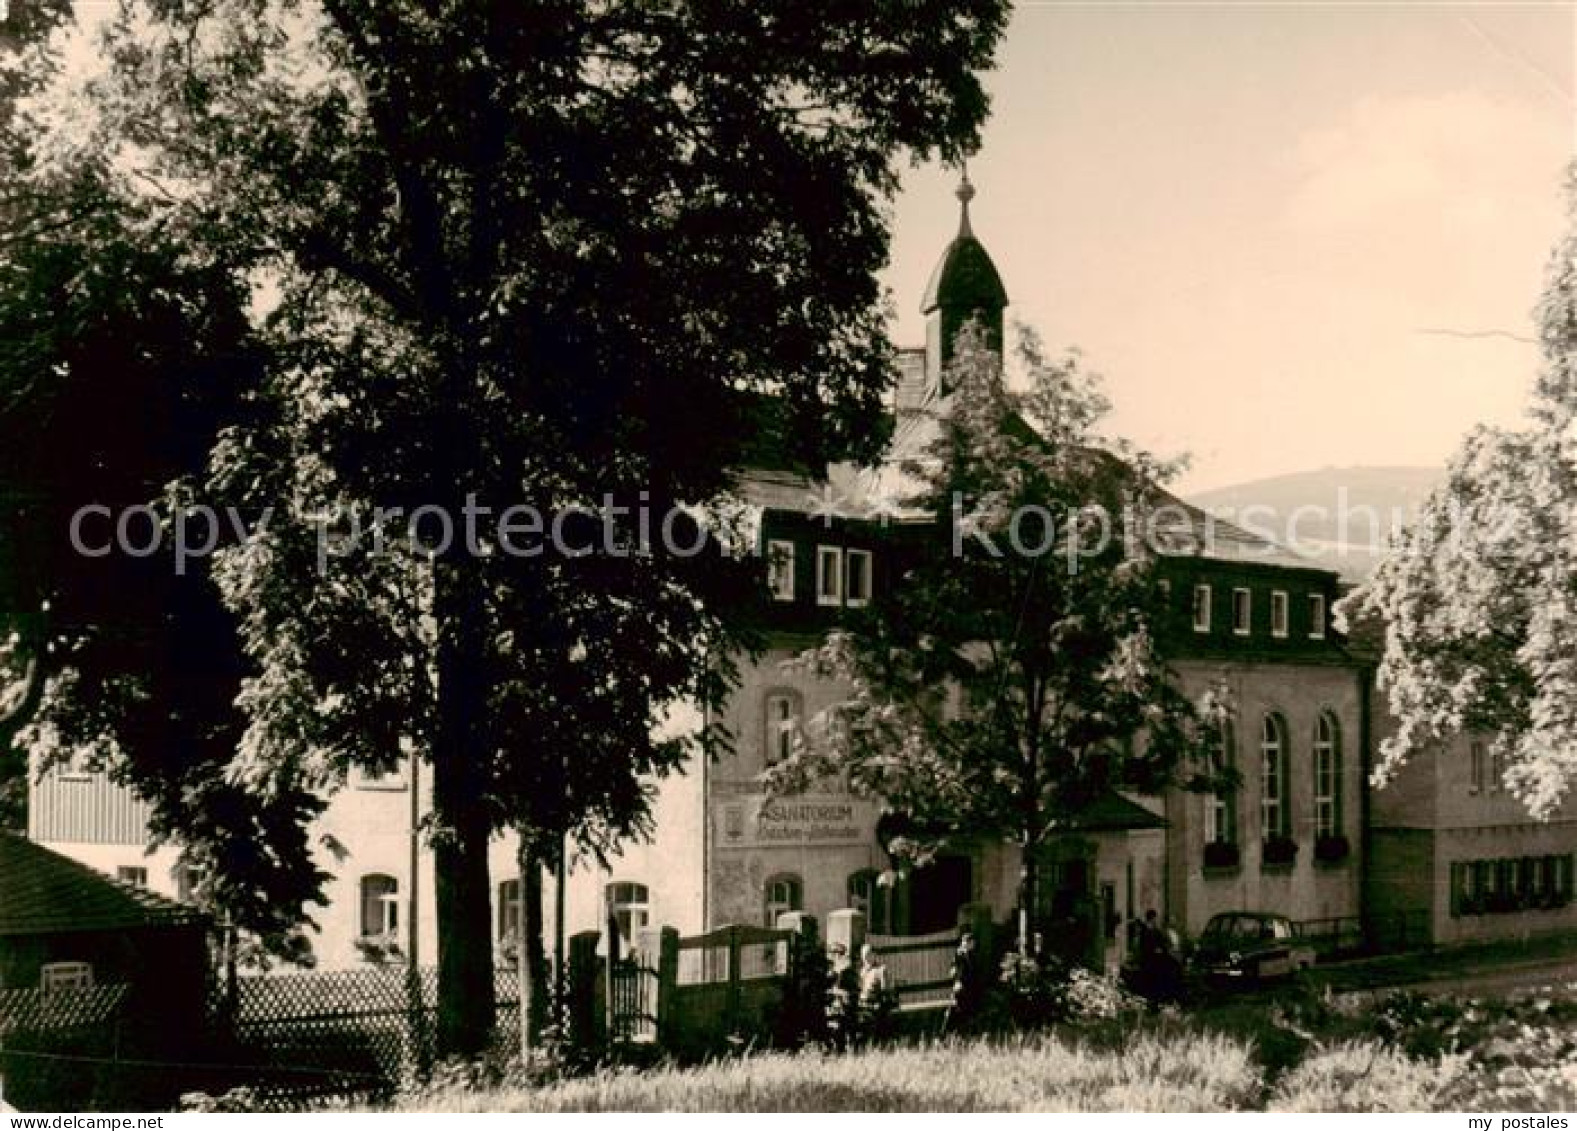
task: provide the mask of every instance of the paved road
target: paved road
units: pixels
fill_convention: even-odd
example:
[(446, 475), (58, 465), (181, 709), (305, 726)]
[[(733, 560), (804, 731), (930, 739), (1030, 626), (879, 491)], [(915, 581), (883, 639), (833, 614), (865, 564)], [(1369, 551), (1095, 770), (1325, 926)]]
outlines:
[(1501, 967), (1489, 967), (1470, 970), (1444, 978), (1426, 980), (1410, 983), (1407, 987), (1431, 994), (1506, 995), (1550, 985), (1577, 986), (1577, 955)]

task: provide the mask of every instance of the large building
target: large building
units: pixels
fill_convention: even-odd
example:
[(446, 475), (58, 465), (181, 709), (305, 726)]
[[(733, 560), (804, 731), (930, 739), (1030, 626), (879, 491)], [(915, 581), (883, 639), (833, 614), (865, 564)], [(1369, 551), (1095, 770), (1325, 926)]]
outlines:
[[(1017, 848), (990, 840), (960, 841), (895, 885), (879, 881), (890, 869), (878, 804), (830, 784), (812, 795), (773, 799), (764, 791), (762, 773), (791, 750), (807, 719), (839, 699), (843, 689), (787, 663), (843, 617), (894, 584), (889, 503), (901, 460), (924, 447), (930, 415), (914, 411), (947, 395), (941, 379), (954, 332), (971, 317), (982, 319), (991, 342), (1000, 346), (1008, 295), (987, 251), (970, 227), (966, 184), (960, 231), (945, 251), (926, 292), (927, 345), (902, 352), (892, 449), (884, 467), (831, 467), (824, 476), (763, 465), (743, 474), (739, 492), (759, 517), (760, 551), (774, 563), (763, 610), (770, 648), (745, 670), (722, 720), (737, 738), (732, 754), (659, 784), (652, 842), (628, 845), (606, 870), (583, 862), (570, 869), (564, 893), (564, 927), (570, 933), (614, 922), (628, 938), (641, 926), (662, 923), (688, 934), (730, 923), (771, 923), (782, 911), (861, 907), (879, 933), (919, 934), (950, 927), (965, 904), (986, 904), (1004, 921), (1016, 904)], [(1223, 682), (1232, 693), (1237, 718), (1222, 746), (1242, 784), (1219, 796), (1177, 791), (1156, 798), (1110, 793), (1047, 847), (1042, 872), (1049, 906), (1096, 905), (1101, 928), (1080, 946), (1090, 960), (1118, 964), (1126, 944), (1122, 923), (1152, 908), (1194, 933), (1218, 910), (1273, 909), (1298, 920), (1359, 923), (1365, 905), (1369, 666), (1328, 625), (1339, 578), (1265, 540), (1179, 504), (1195, 549), (1162, 560), (1171, 605), (1162, 630), (1179, 682), (1191, 694)], [(319, 828), (322, 866), (333, 875), (314, 948), (321, 964), (335, 967), (373, 959), (401, 936), (411, 910), (412, 824), (424, 801), (399, 774), (353, 781), (332, 800)], [(145, 815), (136, 801), (98, 775), (56, 771), (35, 786), (31, 836), (102, 870), (180, 896), (184, 886), (173, 848), (144, 855)], [(519, 889), (513, 842), (503, 837), (494, 850), (495, 924), (501, 940), (514, 931)], [(422, 959), (433, 956), (431, 858), (422, 853), (416, 887)], [(1411, 898), (1391, 882), (1368, 885), (1370, 902)], [(1527, 837), (1555, 851), (1571, 827)], [(1569, 855), (1547, 875), (1571, 877)], [(1375, 842), (1391, 852), (1390, 826)]]
[[(1530, 822), (1521, 804), (1504, 788), (1501, 763), (1488, 740), (1468, 735), (1408, 761), (1385, 788), (1373, 792), (1370, 823), (1371, 863), (1367, 878), (1370, 903), (1391, 913), (1412, 916), (1436, 943), (1456, 943), (1522, 937), (1577, 928), (1577, 902), (1574, 898), (1574, 862), (1577, 858), (1577, 796), (1569, 795), (1562, 809), (1546, 822)], [(1387, 723), (1383, 715), (1377, 740), (1385, 737)]]

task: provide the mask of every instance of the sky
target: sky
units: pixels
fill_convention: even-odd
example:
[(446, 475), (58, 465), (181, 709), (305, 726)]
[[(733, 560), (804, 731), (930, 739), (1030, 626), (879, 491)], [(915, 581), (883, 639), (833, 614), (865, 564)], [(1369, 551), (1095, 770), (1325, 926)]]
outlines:
[[(1021, 3), (987, 82), (994, 110), (969, 174), (978, 189), (971, 220), (1006, 282), (1013, 317), (1038, 329), (1049, 347), (1079, 346), (1116, 404), (1109, 429), (1162, 455), (1189, 454), (1192, 465), (1176, 485), (1186, 491), (1323, 467), (1440, 465), (1475, 423), (1517, 425), (1538, 363), (1532, 316), (1552, 246), (1563, 230), (1563, 183), (1576, 131), (1573, 4), (1325, 3)], [(895, 206), (893, 260), (884, 278), (898, 309), (898, 342), (923, 343), (919, 297), (957, 221), (956, 172), (931, 165), (908, 171)]]

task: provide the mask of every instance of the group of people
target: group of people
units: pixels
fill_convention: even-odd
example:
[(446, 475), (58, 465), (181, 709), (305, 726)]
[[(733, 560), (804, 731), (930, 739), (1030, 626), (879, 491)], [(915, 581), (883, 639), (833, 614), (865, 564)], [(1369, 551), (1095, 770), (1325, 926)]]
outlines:
[(1177, 1000), (1182, 994), (1184, 975), (1181, 941), (1171, 927), (1161, 924), (1154, 909), (1147, 911), (1142, 920), (1136, 919), (1130, 924), (1132, 957), (1129, 977), (1131, 988), (1155, 1004)]
[(858, 966), (851, 961), (844, 945), (836, 942), (829, 948), (828, 993), (828, 1022), (829, 1036), (834, 1047), (843, 1049), (886, 1034), (892, 1014), (896, 1007), (896, 995), (890, 985), (887, 968), (871, 943), (862, 944)]

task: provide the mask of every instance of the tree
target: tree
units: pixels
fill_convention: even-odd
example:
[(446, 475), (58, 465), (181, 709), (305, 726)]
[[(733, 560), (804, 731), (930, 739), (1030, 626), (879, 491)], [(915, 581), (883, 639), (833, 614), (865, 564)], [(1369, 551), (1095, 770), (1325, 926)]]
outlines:
[(1449, 463), (1446, 481), (1424, 502), (1414, 526), (1402, 533), (1368, 582), (1337, 607), (1344, 619), (1376, 624), (1385, 641), (1377, 678), (1397, 726), (1382, 744), (1376, 780), (1391, 778), (1405, 760), (1466, 731), (1491, 735), (1493, 749), (1504, 759), (1506, 787), (1537, 817), (1549, 817), (1564, 803), (1577, 773), (1577, 492), (1577, 178), (1568, 181), (1569, 232), (1552, 256), (1538, 315), (1543, 362), (1526, 429), (1474, 428)]
[[(225, 777), (244, 725), (234, 702), (246, 667), (239, 641), (206, 568), (178, 568), (168, 543), (148, 550), (168, 482), (201, 472), (218, 429), (237, 420), (239, 392), (263, 365), (235, 281), (223, 267), (193, 261), (149, 222), (148, 211), (115, 196), (103, 163), (92, 162), (47, 176), (33, 173), (25, 123), (0, 131), (0, 164), (7, 187), (0, 218), (0, 629), (7, 695), (0, 709), (0, 748), (14, 764), (7, 792), (26, 795), (27, 749), (46, 760), (86, 756), (153, 801), (153, 836), (181, 842), (187, 863), (201, 874), (204, 896), (235, 925), (255, 933), (275, 952), (296, 952), (302, 905), (320, 895), (322, 874), (310, 861), (306, 825), (323, 807), (300, 780), (284, 773), (265, 797)], [(109, 553), (117, 516), (128, 516), (135, 553)]]
[[(505, 826), (572, 834), (594, 849), (644, 827), (647, 781), (724, 736), (658, 730), (678, 703), (714, 703), (728, 686), (730, 656), (750, 639), (731, 619), (756, 571), (717, 555), (668, 553), (640, 522), (719, 495), (757, 432), (764, 396), (791, 456), (811, 466), (880, 445), (879, 404), (893, 367), (873, 272), (885, 261), (896, 157), (954, 156), (974, 145), (987, 103), (974, 72), (987, 65), (1006, 18), (1003, 0), (884, 0), (874, 3), (648, 5), (564, 0), (530, 4), (444, 0), (129, 0), (106, 22), (94, 69), (70, 71), (23, 107), (35, 180), (93, 161), (142, 226), (242, 287), (265, 362), (236, 424), (221, 431), (205, 470), (172, 492), (173, 504), (225, 505), (272, 521), (222, 548), (213, 569), (247, 664), (238, 701), (247, 722), (225, 776), (268, 798), (295, 781), (328, 790), (353, 766), (388, 764), (409, 743), (432, 764), (441, 1048), (475, 1052), (492, 1022), (487, 840)], [(571, 532), (644, 552), (513, 555), (499, 529), (451, 540), (418, 535), (418, 521), (497, 516), (522, 503), (545, 515), (595, 513)]]
[(977, 325), (961, 332), (947, 387), (953, 389), (911, 450), (897, 454), (916, 487), (904, 508), (925, 518), (903, 563), (900, 579), (863, 619), (829, 637), (806, 658), (814, 672), (845, 684), (849, 696), (813, 721), (810, 739), (772, 773), (775, 791), (795, 791), (837, 774), (902, 818), (888, 850), (901, 859), (923, 861), (950, 837), (984, 837), (1020, 848), (1020, 947), (1045, 909), (1038, 906), (1037, 856), (1049, 839), (1075, 826), (1081, 810), (1113, 788), (1155, 792), (1179, 780), (1201, 790), (1217, 785), (1206, 761), (1226, 708), (1215, 692), (1197, 710), (1174, 684), (1150, 627), (1159, 609), (1154, 557), (1143, 539), (1124, 537), (1123, 515), (1139, 524), (1159, 501), (1159, 463), (1100, 443), (1094, 427), (1108, 407), (1076, 355), (1050, 362), (1033, 335), (1021, 330), (1017, 353), (1027, 391), (1012, 391)]

